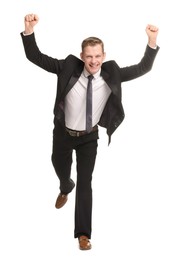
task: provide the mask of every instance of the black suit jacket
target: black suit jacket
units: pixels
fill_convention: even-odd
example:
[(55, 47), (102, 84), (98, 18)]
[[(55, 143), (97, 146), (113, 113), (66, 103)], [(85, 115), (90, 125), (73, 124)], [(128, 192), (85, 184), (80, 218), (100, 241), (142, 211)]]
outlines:
[[(99, 122), (99, 125), (107, 129), (107, 133), (109, 137), (109, 143), (113, 133), (122, 122), (124, 118), (124, 110), (122, 104), (121, 83), (127, 81), (134, 79), (143, 75), (151, 70), (153, 63), (159, 48), (153, 49), (147, 45), (145, 52), (143, 57), (139, 63), (131, 66), (120, 68), (117, 63), (113, 60), (102, 63), (101, 73), (102, 77), (111, 89), (111, 94), (107, 102)], [(65, 126), (65, 118), (63, 106), (65, 97), (67, 94), (77, 81), (83, 71), (84, 65), (83, 61), (72, 55), (67, 56), (65, 59), (60, 59), (60, 60), (53, 58), (41, 53), (36, 43), (35, 37), (34, 33), (25, 37), (22, 32), (21, 34), (22, 38), (26, 55), (29, 60), (38, 66), (49, 72), (54, 73), (58, 76), (57, 91), (54, 109), (54, 113), (55, 117), (59, 122)]]

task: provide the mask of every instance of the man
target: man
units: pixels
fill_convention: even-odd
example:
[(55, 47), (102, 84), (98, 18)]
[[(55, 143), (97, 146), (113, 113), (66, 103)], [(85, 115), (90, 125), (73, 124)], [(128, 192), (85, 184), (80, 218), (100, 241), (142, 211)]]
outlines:
[(81, 59), (71, 55), (61, 60), (55, 59), (40, 52), (35, 40), (34, 31), (34, 26), (38, 23), (39, 19), (37, 15), (33, 14), (29, 14), (25, 16), (25, 31), (21, 33), (25, 51), (27, 58), (32, 62), (47, 71), (58, 75), (57, 94), (54, 109), (53, 151), (52, 156), (52, 162), (60, 182), (60, 191), (55, 204), (56, 208), (62, 208), (67, 201), (69, 192), (70, 193), (75, 185), (71, 177), (72, 153), (74, 149), (76, 151), (77, 169), (76, 202), (75, 200), (75, 224), (74, 237), (78, 238), (80, 250), (86, 250), (91, 249), (91, 234), (92, 230), (91, 226), (92, 212), (92, 175), (94, 168), (97, 151), (98, 125), (106, 128), (110, 143), (112, 134), (122, 122), (124, 118), (124, 112), (121, 101), (121, 82), (129, 81), (143, 75), (151, 70), (155, 58), (159, 48), (156, 44), (156, 40), (158, 33), (158, 27), (151, 25), (146, 26), (146, 31), (148, 38), (148, 43), (143, 57), (139, 63), (135, 65), (121, 68), (113, 61), (104, 62), (105, 58), (104, 46), (103, 41), (96, 37), (89, 37), (82, 42), (82, 51), (80, 55)]

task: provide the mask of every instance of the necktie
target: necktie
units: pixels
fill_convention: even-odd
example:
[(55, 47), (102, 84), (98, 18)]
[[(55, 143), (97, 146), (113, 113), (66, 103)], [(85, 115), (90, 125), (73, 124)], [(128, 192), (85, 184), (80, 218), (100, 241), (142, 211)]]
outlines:
[(89, 75), (88, 78), (87, 92), (86, 97), (86, 131), (89, 133), (92, 129), (92, 83), (93, 75)]

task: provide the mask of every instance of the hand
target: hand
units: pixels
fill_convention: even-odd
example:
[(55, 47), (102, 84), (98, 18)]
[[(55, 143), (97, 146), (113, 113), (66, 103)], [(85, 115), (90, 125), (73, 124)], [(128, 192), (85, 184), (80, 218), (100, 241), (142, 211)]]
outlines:
[(34, 32), (34, 31), (33, 27), (38, 23), (39, 19), (37, 15), (35, 14), (29, 14), (27, 15), (26, 15), (24, 19), (25, 27), (25, 34), (29, 34)]
[(149, 46), (153, 48), (156, 47), (156, 41), (159, 29), (157, 29), (159, 28), (153, 25), (149, 24), (148, 24), (146, 28), (146, 32), (148, 36), (148, 42)]

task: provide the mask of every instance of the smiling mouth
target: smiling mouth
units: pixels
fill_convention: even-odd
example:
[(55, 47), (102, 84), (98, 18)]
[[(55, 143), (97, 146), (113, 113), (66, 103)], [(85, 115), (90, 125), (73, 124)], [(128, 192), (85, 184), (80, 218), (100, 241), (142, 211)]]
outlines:
[(97, 65), (90, 64), (90, 67), (95, 68), (97, 68), (99, 66)]

